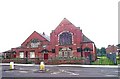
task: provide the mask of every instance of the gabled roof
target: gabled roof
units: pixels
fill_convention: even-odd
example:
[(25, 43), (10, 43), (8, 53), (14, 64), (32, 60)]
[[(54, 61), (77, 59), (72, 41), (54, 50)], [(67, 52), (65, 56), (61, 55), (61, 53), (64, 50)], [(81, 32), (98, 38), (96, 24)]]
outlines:
[(68, 26), (66, 25), (71, 25), (68, 27), (76, 28), (68, 19), (64, 18), (56, 28), (55, 30), (58, 29), (63, 28)]
[(23, 48), (25, 47), (20, 46), (18, 47), (16, 47), (16, 49)]
[(46, 39), (49, 43), (50, 39), (49, 41), (49, 36), (40, 34), (38, 32), (34, 31), (22, 44), (21, 45), (27, 44), (27, 41), (28, 43), (31, 39), (35, 38), (43, 40), (45, 40)]
[(72, 24), (68, 19), (64, 18), (61, 22), (60, 24)]
[(8, 50), (3, 52), (1, 53), (9, 53), (14, 52), (12, 50)]
[(89, 42), (93, 43), (93, 41), (92, 41), (87, 37), (83, 34), (83, 36), (81, 37), (83, 37), (82, 41), (85, 42)]

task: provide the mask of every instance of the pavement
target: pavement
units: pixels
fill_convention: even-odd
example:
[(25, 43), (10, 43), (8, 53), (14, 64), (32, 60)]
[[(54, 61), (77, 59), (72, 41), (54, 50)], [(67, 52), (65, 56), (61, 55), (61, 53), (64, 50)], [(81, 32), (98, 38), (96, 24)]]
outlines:
[[(72, 64), (62, 64), (60, 65), (44, 65), (47, 67), (56, 67), (54, 66), (61, 67), (82, 67), (95, 68), (97, 67), (102, 68), (119, 68), (120, 66), (120, 65), (80, 65), (74, 64), (76, 65)], [(40, 66), (37, 64), (20, 64), (14, 63), (14, 65), (19, 66)], [(0, 65), (11, 65), (8, 63), (0, 63)]]

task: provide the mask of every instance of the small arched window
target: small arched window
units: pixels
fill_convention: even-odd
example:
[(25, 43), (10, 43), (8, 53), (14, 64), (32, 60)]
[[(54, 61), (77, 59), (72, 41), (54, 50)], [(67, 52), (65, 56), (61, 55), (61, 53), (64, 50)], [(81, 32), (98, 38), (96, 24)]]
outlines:
[(27, 48), (37, 48), (40, 44), (40, 40), (39, 40), (35, 38), (31, 39), (31, 41), (27, 43)]
[(72, 34), (69, 32), (65, 32), (61, 34), (60, 33), (59, 40), (59, 44), (62, 45), (68, 45), (72, 44)]

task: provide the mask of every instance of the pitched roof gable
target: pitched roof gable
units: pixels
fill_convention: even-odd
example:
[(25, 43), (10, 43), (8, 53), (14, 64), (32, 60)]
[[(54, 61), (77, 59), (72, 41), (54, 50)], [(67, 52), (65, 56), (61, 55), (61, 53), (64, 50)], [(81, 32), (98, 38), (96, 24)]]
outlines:
[(67, 27), (67, 25), (71, 25), (71, 27), (76, 28), (68, 19), (64, 18), (56, 28), (55, 30), (61, 28)]
[(20, 45), (24, 45), (28, 43), (31, 39), (36, 38), (42, 40), (47, 40), (49, 43), (49, 37), (43, 36), (44, 35), (37, 33), (39, 32), (34, 31), (22, 44)]

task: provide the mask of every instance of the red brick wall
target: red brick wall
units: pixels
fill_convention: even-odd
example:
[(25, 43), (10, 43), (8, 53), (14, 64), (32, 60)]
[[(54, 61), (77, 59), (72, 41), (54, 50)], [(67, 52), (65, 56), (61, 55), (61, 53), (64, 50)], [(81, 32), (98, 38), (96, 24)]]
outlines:
[[(50, 42), (48, 41), (44, 41), (45, 40), (47, 40), (35, 31), (24, 41), (21, 45), (22, 48), (14, 48), (11, 50), (16, 51), (16, 57), (19, 58), (19, 52), (21, 51), (26, 52), (27, 50), (28, 54), (28, 59), (29, 57), (29, 53), (31, 50), (35, 50), (35, 56), (39, 56), (37, 57), (42, 58), (42, 54), (43, 53), (39, 52), (43, 50), (43, 48), (44, 47), (40, 46), (37, 48), (27, 48), (26, 45), (31, 39), (36, 38), (40, 40), (44, 40), (43, 41), (43, 45), (46, 44), (47, 44), (47, 45), (46, 49), (50, 51), (48, 54), (50, 59), (55, 57), (58, 56), (59, 48), (64, 47), (71, 47), (73, 52), (73, 55), (76, 57), (80, 57), (81, 55), (78, 51), (77, 53), (77, 48), (81, 48), (80, 42), (81, 43), (83, 38), (82, 37), (82, 30), (81, 32), (80, 28), (76, 27), (71, 23), (67, 20), (65, 18), (58, 26), (55, 30), (52, 31), (52, 33), (50, 33)], [(69, 31), (72, 35), (73, 42), (72, 45), (60, 46), (59, 47), (59, 43), (58, 38), (59, 40), (59, 35), (62, 31), (63, 32), (65, 31)], [(83, 43), (82, 48), (83, 49), (86, 47), (88, 47), (92, 49), (93, 49), (93, 43)], [(96, 50), (92, 51), (91, 50), (91, 54), (93, 54), (95, 56), (95, 52)], [(55, 53), (53, 53), (51, 52), (53, 48), (54, 50), (55, 48)], [(93, 60), (95, 60), (95, 58), (94, 56)], [(27, 54), (24, 54), (25, 58), (26, 57), (25, 55)]]
[(106, 49), (106, 53), (111, 53), (109, 52), (113, 53), (116, 53), (117, 51), (117, 46), (111, 45), (109, 45)]

